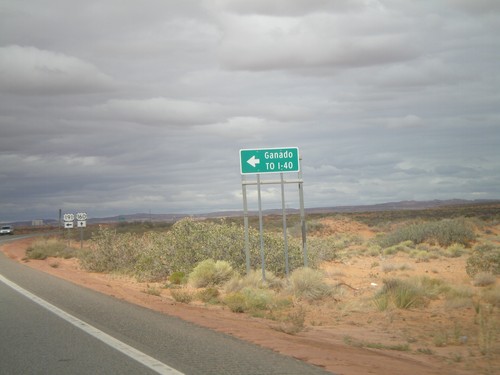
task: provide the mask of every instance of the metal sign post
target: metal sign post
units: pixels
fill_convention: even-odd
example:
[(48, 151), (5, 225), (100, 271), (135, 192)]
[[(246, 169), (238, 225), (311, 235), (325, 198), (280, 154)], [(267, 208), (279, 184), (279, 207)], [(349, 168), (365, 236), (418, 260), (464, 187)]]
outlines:
[[(260, 249), (262, 272), (262, 278), (265, 282), (265, 258), (264, 251), (261, 188), (261, 184), (281, 184), (282, 211), (283, 221), (284, 250), (286, 275), (288, 278), (289, 272), (289, 263), (286, 218), (284, 184), (291, 183), (298, 183), (299, 188), (300, 210), (302, 234), (302, 247), (304, 259), (304, 266), (307, 267), (306, 231), (304, 210), (303, 185), (302, 174), (300, 170), (299, 151), (297, 147), (288, 147), (286, 148), (280, 148), (258, 149), (252, 150), (248, 149), (240, 150), (240, 170), (242, 177), (242, 188), (244, 215), (245, 245), (246, 265), (247, 275), (250, 271), (250, 259), (249, 246), (248, 223), (248, 209), (246, 187), (248, 185), (257, 185), (258, 193), (259, 222), (260, 242)], [(261, 173), (280, 173), (280, 181), (273, 180), (261, 181)], [(283, 174), (287, 172), (298, 172), (298, 178), (295, 180), (285, 180)], [(245, 177), (248, 174), (256, 174), (256, 182), (248, 182)]]
[(288, 280), (289, 272), (289, 264), (288, 247), (287, 234), (286, 213), (285, 201), (284, 186), (284, 182), (283, 173), (280, 173), (281, 183), (281, 189), (282, 209), (283, 231), (284, 242), (285, 260), (285, 266), (286, 276)]
[(77, 227), (81, 228), (80, 229), (80, 249), (84, 248), (83, 247), (83, 228), (87, 227), (86, 226), (87, 213), (81, 212), (76, 214), (77, 222)]
[(242, 175), (242, 194), (243, 198), (244, 214), (244, 221), (245, 243), (245, 249), (246, 267), (246, 271), (248, 275), (250, 272), (250, 263), (249, 244), (248, 221), (248, 211), (247, 202), (246, 187), (246, 183), (245, 185), (246, 180), (244, 175)]
[[(64, 228), (68, 229), (72, 229), (74, 226), (74, 221), (75, 217), (74, 214), (64, 214), (63, 218), (64, 222)], [(67, 234), (68, 248), (70, 245), (70, 240), (71, 242), (69, 230), (68, 232), (67, 230)]]
[(265, 259), (264, 250), (263, 231), (262, 212), (261, 197), (261, 193), (260, 174), (258, 174), (257, 177), (258, 198), (259, 218), (259, 223), (260, 245), (261, 264), (262, 272), (262, 280), (265, 281)]

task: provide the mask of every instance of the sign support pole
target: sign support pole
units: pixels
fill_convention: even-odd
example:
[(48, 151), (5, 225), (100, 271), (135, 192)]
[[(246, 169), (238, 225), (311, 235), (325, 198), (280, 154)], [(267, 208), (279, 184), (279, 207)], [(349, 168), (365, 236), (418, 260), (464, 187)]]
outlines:
[(282, 209), (283, 231), (284, 242), (285, 262), (285, 266), (286, 276), (288, 280), (289, 274), (289, 258), (288, 253), (287, 232), (287, 227), (286, 212), (285, 201), (284, 182), (283, 173), (280, 173), (281, 183), (281, 189)]
[(264, 251), (263, 230), (263, 223), (262, 210), (261, 195), (261, 191), (260, 174), (257, 174), (258, 197), (259, 219), (260, 244), (261, 261), (262, 273), (262, 279), (265, 283), (266, 280), (265, 275), (265, 258)]
[(308, 267), (308, 256), (307, 252), (306, 233), (306, 225), (304, 209), (304, 200), (303, 187), (302, 176), (302, 172), (301, 169), (298, 173), (298, 178), (300, 182), (298, 184), (299, 191), (300, 207), (300, 219), (301, 223), (302, 241), (302, 246), (304, 261), (304, 267)]
[(83, 247), (83, 227), (80, 227), (80, 248), (82, 251)]
[(246, 270), (247, 276), (250, 272), (250, 262), (249, 243), (249, 239), (248, 216), (248, 207), (247, 200), (246, 185), (245, 183), (246, 179), (244, 175), (242, 175), (242, 192), (243, 196), (244, 220), (245, 243), (245, 250), (246, 266)]

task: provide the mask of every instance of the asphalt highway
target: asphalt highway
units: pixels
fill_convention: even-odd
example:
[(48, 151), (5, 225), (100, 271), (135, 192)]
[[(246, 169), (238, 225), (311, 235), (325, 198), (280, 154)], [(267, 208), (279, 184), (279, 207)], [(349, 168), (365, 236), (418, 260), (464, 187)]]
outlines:
[[(125, 374), (214, 375), (234, 374), (251, 375), (313, 375), (330, 374), (321, 369), (221, 333), (215, 332), (184, 321), (178, 318), (165, 315), (89, 290), (20, 264), (7, 258), (0, 251), (0, 374)], [(0, 246), (9, 239), (1, 237)]]

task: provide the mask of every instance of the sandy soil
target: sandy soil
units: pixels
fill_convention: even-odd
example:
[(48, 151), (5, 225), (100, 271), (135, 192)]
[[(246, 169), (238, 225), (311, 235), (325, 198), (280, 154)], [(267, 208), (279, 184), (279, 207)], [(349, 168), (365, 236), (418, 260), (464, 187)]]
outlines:
[[(346, 262), (327, 263), (323, 267), (333, 284), (342, 284), (334, 300), (312, 306), (306, 306), (306, 329), (298, 334), (290, 335), (275, 329), (276, 323), (269, 320), (233, 313), (224, 307), (200, 304), (184, 304), (176, 302), (171, 298), (167, 289), (162, 289), (160, 285), (140, 283), (130, 278), (120, 276), (85, 272), (74, 259), (25, 260), (25, 251), (32, 240), (26, 239), (2, 245), (0, 249), (9, 257), (32, 267), (105, 294), (167, 314), (179, 317), (187, 321), (234, 336), (321, 367), (333, 373), (351, 375), (378, 374), (390, 375), (405, 374), (433, 375), (456, 374), (495, 374), (500, 369), (498, 356), (485, 357), (475, 352), (473, 341), (475, 325), (474, 318), (475, 314), (472, 306), (458, 309), (443, 309), (441, 301), (434, 302), (425, 309), (378, 311), (369, 306), (369, 298), (387, 275), (382, 270), (382, 264), (407, 264), (404, 270), (391, 272), (391, 276), (436, 275), (454, 284), (470, 283), (464, 270), (465, 257), (436, 259), (428, 263), (417, 263), (405, 256), (395, 256), (388, 259), (379, 259), (371, 257), (355, 257)], [(444, 332), (471, 338), (468, 343), (456, 342), (439, 347), (435, 345), (436, 335)], [(329, 223), (330, 227), (338, 224), (337, 232), (354, 230), (366, 237), (373, 235), (367, 227), (345, 228), (346, 223)], [(388, 346), (409, 344), (412, 349), (407, 351), (389, 350)], [(157, 287), (161, 292), (160, 296), (148, 294), (146, 290), (151, 287)], [(382, 344), (370, 349), (366, 343)], [(374, 259), (381, 265), (374, 266)]]

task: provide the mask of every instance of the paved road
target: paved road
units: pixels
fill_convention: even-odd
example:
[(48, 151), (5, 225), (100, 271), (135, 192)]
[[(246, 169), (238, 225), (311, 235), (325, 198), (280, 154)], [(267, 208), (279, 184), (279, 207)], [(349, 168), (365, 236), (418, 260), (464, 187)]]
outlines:
[[(0, 253), (0, 374), (147, 374), (163, 373), (168, 374), (202, 375), (245, 374), (286, 375), (329, 374), (321, 369), (242, 341), (230, 336), (193, 325), (175, 317), (166, 316), (147, 309), (124, 302), (72, 284), (10, 260)], [(6, 240), (0, 237), (0, 245)]]

